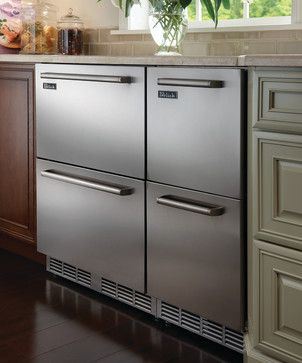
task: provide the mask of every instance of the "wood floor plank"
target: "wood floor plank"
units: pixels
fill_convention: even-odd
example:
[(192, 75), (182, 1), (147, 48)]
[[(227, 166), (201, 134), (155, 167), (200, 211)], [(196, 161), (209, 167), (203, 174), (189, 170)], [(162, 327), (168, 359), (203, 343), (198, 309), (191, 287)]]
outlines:
[(119, 302), (63, 279), (54, 277), (45, 271), (43, 267), (25, 259), (0, 250), (0, 363), (88, 363), (92, 362), (113, 363), (242, 363), (242, 356), (181, 329), (155, 321), (151, 316)]

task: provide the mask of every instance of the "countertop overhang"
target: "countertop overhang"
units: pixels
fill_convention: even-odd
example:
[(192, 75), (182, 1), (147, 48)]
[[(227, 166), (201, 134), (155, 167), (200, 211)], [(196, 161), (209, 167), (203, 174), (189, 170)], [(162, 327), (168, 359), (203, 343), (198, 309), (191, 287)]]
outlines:
[(198, 57), (176, 56), (158, 56), (138, 57), (130, 56), (126, 57), (122, 56), (77, 56), (55, 55), (29, 55), (17, 54), (13, 55), (9, 54), (0, 54), (0, 63), (10, 62), (17, 63), (47, 63), (70, 64), (120, 65), (171, 66), (196, 66), (229, 67), (256, 67), (260, 66), (269, 67), (302, 67), (302, 54), (272, 55), (251, 55), (229, 56), (202, 56)]

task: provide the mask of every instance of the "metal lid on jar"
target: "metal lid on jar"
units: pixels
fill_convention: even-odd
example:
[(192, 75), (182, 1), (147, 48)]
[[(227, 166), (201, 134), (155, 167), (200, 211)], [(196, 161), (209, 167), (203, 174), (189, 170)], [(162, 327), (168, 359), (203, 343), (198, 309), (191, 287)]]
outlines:
[(59, 28), (78, 28), (82, 29), (84, 26), (84, 24), (80, 17), (73, 15), (73, 10), (71, 7), (68, 11), (68, 14), (67, 14), (60, 19), (58, 23)]

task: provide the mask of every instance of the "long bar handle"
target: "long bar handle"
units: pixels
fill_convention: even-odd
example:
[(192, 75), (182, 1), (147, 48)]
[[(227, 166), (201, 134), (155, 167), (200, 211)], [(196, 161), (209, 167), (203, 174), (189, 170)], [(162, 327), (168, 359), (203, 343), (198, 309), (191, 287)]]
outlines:
[(52, 79), (65, 80), (86, 81), (98, 82), (109, 83), (128, 84), (132, 83), (132, 77), (128, 76), (121, 76), (99, 75), (77, 74), (52, 73), (41, 73), (40, 77), (43, 79)]
[(222, 88), (224, 87), (224, 83), (223, 81), (215, 80), (192, 79), (188, 79), (168, 78), (158, 78), (157, 83), (158, 85), (169, 86), (189, 87), (210, 88)]
[(157, 203), (166, 206), (193, 212), (209, 216), (219, 216), (225, 213), (224, 207), (213, 205), (206, 203), (189, 199), (168, 195), (157, 198)]
[(113, 194), (122, 196), (126, 195), (130, 195), (133, 193), (134, 189), (130, 187), (117, 185), (118, 184), (113, 184), (105, 182), (101, 182), (93, 179), (88, 179), (81, 177), (75, 176), (71, 174), (63, 173), (59, 171), (51, 170), (45, 170), (41, 172), (41, 176), (60, 181), (77, 185), (88, 188), (95, 189), (99, 191), (105, 192)]

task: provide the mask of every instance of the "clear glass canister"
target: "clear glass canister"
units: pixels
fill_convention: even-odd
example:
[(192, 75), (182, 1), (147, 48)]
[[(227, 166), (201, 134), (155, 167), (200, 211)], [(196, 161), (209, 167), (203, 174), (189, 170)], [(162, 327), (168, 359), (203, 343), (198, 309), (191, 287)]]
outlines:
[(82, 20), (77, 16), (73, 15), (73, 9), (70, 8), (68, 14), (60, 19), (58, 23), (58, 49), (59, 53), (69, 55), (82, 55), (83, 51), (84, 25)]
[(21, 45), (21, 53), (40, 54), (57, 54), (57, 8), (53, 4), (37, 0), (38, 1), (27, 1), (22, 3), (22, 22)]

